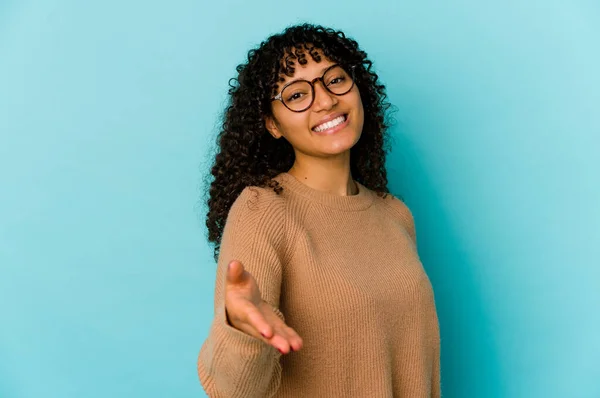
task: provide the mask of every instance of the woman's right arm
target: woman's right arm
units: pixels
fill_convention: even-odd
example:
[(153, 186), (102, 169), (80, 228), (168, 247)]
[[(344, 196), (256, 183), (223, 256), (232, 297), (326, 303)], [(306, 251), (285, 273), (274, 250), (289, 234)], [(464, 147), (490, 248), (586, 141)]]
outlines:
[(259, 193), (246, 189), (234, 203), (231, 209), (224, 229), (217, 269), (214, 300), (214, 317), (209, 334), (201, 348), (198, 360), (198, 373), (202, 385), (209, 397), (269, 397), (275, 394), (280, 385), (281, 367), (279, 360), (282, 354), (301, 347), (302, 341), (294, 331), (286, 326), (284, 316), (279, 310), (279, 301), (285, 240), (282, 203), (263, 191)]

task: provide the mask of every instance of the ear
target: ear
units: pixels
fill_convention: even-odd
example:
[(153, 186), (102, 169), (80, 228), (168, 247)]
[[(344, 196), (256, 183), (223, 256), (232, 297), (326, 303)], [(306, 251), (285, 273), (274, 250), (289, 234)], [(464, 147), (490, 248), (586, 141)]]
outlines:
[(265, 127), (274, 138), (277, 139), (281, 138), (282, 134), (280, 131), (279, 126), (276, 120), (271, 116), (268, 116), (264, 118), (265, 122)]

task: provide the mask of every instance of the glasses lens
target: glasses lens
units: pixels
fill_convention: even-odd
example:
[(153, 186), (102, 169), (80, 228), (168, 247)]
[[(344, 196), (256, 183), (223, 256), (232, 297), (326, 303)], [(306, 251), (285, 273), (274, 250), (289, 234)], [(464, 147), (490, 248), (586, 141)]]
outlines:
[(282, 98), (285, 105), (290, 109), (296, 111), (300, 111), (308, 108), (312, 102), (312, 98), (313, 94), (311, 85), (308, 82), (302, 81), (296, 82), (288, 86), (283, 90), (282, 94)]
[(353, 81), (350, 75), (340, 66), (337, 66), (327, 71), (323, 79), (326, 86), (329, 91), (337, 95), (341, 95), (347, 93), (353, 86)]

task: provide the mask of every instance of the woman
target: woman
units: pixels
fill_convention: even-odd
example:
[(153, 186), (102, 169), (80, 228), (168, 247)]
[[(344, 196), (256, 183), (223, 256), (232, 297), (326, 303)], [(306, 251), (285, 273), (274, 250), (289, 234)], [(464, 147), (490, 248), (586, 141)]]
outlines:
[(271, 37), (249, 53), (247, 63), (238, 66), (236, 84), (232, 86), (212, 174), (207, 225), (218, 265), (214, 302), (215, 316), (208, 336), (199, 353), (198, 371), (201, 384), (210, 397), (440, 397), (440, 347), (438, 321), (432, 288), (417, 254), (413, 216), (404, 203), (388, 193), (385, 165), (386, 148), (385, 93), (364, 52), (341, 32), (303, 23)]

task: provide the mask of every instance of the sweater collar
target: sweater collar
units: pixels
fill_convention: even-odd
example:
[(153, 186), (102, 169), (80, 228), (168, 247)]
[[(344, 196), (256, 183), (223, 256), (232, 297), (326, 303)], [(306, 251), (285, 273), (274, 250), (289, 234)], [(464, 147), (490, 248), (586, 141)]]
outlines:
[(373, 202), (372, 192), (366, 187), (355, 180), (355, 182), (358, 187), (358, 193), (354, 195), (342, 196), (315, 189), (303, 183), (287, 172), (282, 172), (275, 178), (279, 179), (284, 188), (288, 188), (295, 193), (309, 200), (335, 209), (347, 211), (354, 211), (367, 209)]

